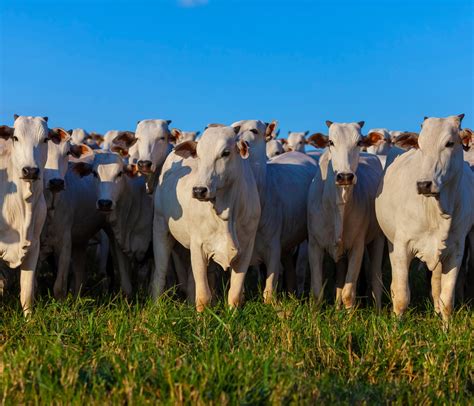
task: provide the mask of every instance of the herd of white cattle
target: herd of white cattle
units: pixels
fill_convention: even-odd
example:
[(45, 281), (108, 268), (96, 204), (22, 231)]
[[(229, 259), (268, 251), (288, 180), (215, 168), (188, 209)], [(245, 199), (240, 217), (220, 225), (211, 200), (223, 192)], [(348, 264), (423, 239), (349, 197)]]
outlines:
[(210, 124), (201, 134), (169, 128), (171, 121), (156, 119), (139, 121), (135, 131), (109, 131), (104, 136), (79, 129), (66, 131), (61, 128), (49, 129), (47, 117), (14, 116), (14, 127), (0, 126), (0, 257), (5, 265), (20, 270), (20, 301), (26, 314), (32, 311), (35, 286), (35, 271), (44, 257), (54, 255), (57, 274), (53, 289), (55, 297), (62, 298), (71, 290), (78, 295), (87, 280), (86, 252), (92, 241), (98, 242), (99, 269), (104, 271), (109, 253), (123, 293), (130, 296), (135, 289), (133, 276), (143, 267), (151, 297), (156, 299), (175, 283), (201, 311), (212, 302), (213, 290), (210, 275), (217, 269), (230, 271), (229, 306), (236, 307), (243, 303), (245, 277), (249, 267), (266, 266), (264, 301), (274, 300), (278, 285), (298, 294), (302, 293), (306, 267), (309, 263), (311, 292), (316, 299), (322, 299), (324, 255), (329, 255), (336, 263), (336, 304), (349, 309), (355, 305), (357, 283), (363, 262), (367, 265), (369, 285), (377, 308), (381, 307), (383, 258), (387, 241), (392, 274), (391, 293), (394, 313), (401, 316), (410, 302), (409, 265), (416, 256), (432, 271), (431, 292), (435, 309), (447, 321), (454, 307), (455, 286), (459, 275), (474, 271), (474, 156), (469, 148), (473, 141), (473, 131), (461, 128), (463, 115), (424, 119), (419, 133), (373, 129), (362, 135), (363, 122), (349, 123), (326, 122), (328, 133), (290, 132), (285, 140), (278, 138), (277, 121), (241, 120), (230, 125)]

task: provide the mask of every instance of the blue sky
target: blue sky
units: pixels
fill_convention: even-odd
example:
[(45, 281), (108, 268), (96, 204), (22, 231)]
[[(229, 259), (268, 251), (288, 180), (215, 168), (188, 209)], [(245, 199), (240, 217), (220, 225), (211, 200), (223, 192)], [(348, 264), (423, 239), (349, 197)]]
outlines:
[(100, 131), (111, 129), (134, 129), (138, 119), (153, 118), (173, 119), (172, 125), (185, 130), (200, 130), (209, 122), (229, 123), (244, 118), (278, 119), (283, 135), (288, 131), (325, 131), (324, 121), (366, 121), (366, 128), (377, 127), (405, 130), (418, 130), (423, 117), (466, 113), (464, 126), (474, 127), (473, 2), (469, 0), (351, 1), (254, 0), (68, 1), (0, 0), (0, 124), (12, 124), (13, 114), (48, 115), (52, 126)]

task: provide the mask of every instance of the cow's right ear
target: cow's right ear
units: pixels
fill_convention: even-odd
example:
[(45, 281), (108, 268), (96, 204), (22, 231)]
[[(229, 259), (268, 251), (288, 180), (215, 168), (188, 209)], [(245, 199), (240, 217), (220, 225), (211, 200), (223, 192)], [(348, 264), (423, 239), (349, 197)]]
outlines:
[(92, 173), (93, 167), (90, 163), (82, 162), (78, 162), (73, 164), (72, 171), (80, 176), (81, 178), (89, 175)]
[(196, 152), (197, 142), (195, 141), (186, 141), (176, 146), (174, 150), (175, 154), (183, 158), (196, 157)]
[(462, 146), (465, 151), (469, 151), (469, 150), (472, 146), (474, 135), (473, 131), (469, 128), (465, 128), (460, 131), (460, 135), (461, 141)]
[(3, 126), (0, 126), (0, 138), (6, 140), (10, 139), (13, 135), (14, 131), (14, 128), (5, 125), (1, 125)]
[(315, 133), (308, 137), (308, 143), (318, 148), (324, 148), (328, 146), (329, 142), (329, 137), (321, 133)]
[(70, 139), (70, 134), (65, 130), (61, 128), (52, 128), (54, 129), (49, 129), (48, 138), (50, 140), (54, 143), (57, 144), (67, 141)]
[(396, 137), (394, 141), (394, 144), (399, 147), (405, 149), (416, 148), (416, 150), (419, 146), (418, 145), (418, 134), (413, 132), (403, 132), (403, 133)]
[(180, 129), (174, 128), (173, 128), (170, 133), (171, 133), (171, 137), (173, 142), (178, 142), (180, 138), (182, 135), (182, 131)]
[(273, 120), (273, 121), (267, 124), (265, 132), (265, 139), (268, 141), (274, 138), (273, 135), (276, 131), (277, 125), (278, 127), (278, 122), (277, 120)]
[(84, 144), (74, 144), (76, 145), (71, 145), (70, 148), (69, 152), (71, 156), (77, 159), (88, 155), (93, 154), (93, 150), (88, 146)]
[(112, 144), (121, 148), (127, 150), (131, 147), (137, 142), (137, 138), (135, 137), (135, 133), (130, 131), (122, 131), (112, 140)]

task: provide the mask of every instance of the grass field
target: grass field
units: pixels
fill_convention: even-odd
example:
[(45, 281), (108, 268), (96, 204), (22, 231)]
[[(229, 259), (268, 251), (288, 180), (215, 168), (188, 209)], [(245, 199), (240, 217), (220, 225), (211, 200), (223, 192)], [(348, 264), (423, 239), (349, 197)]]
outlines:
[(236, 311), (228, 310), (222, 301), (202, 314), (197, 314), (192, 306), (165, 298), (158, 303), (140, 302), (130, 304), (120, 297), (99, 301), (89, 298), (59, 303), (51, 299), (40, 299), (31, 320), (24, 320), (16, 299), (2, 303), (0, 322), (0, 404), (34, 403), (79, 404), (142, 403), (253, 404), (332, 404), (345, 403), (398, 404), (443, 403), (472, 404), (474, 397), (474, 322), (471, 309), (458, 309), (447, 332), (427, 301), (421, 302), (401, 320), (394, 319), (387, 308), (378, 316), (372, 308), (361, 308), (350, 312), (337, 310), (331, 305), (319, 307), (310, 301), (283, 298), (274, 305), (263, 305), (258, 298), (249, 300), (243, 308)]

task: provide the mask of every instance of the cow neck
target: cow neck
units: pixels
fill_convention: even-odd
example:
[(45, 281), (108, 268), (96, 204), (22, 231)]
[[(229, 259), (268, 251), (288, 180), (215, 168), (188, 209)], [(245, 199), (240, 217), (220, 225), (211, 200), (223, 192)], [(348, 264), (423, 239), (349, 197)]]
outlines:
[(146, 177), (146, 183), (145, 181), (146, 189), (146, 193), (149, 194), (153, 194), (157, 187), (163, 166), (166, 159), (173, 149), (174, 148), (172, 144), (168, 143), (168, 145), (166, 153), (158, 162), (155, 170), (151, 175), (147, 176)]
[(250, 147), (250, 154), (249, 158), (250, 166), (254, 176), (260, 198), (260, 203), (263, 208), (265, 201), (265, 192), (267, 184), (267, 162), (268, 160), (266, 154), (266, 142), (263, 140), (259, 140), (258, 143)]

